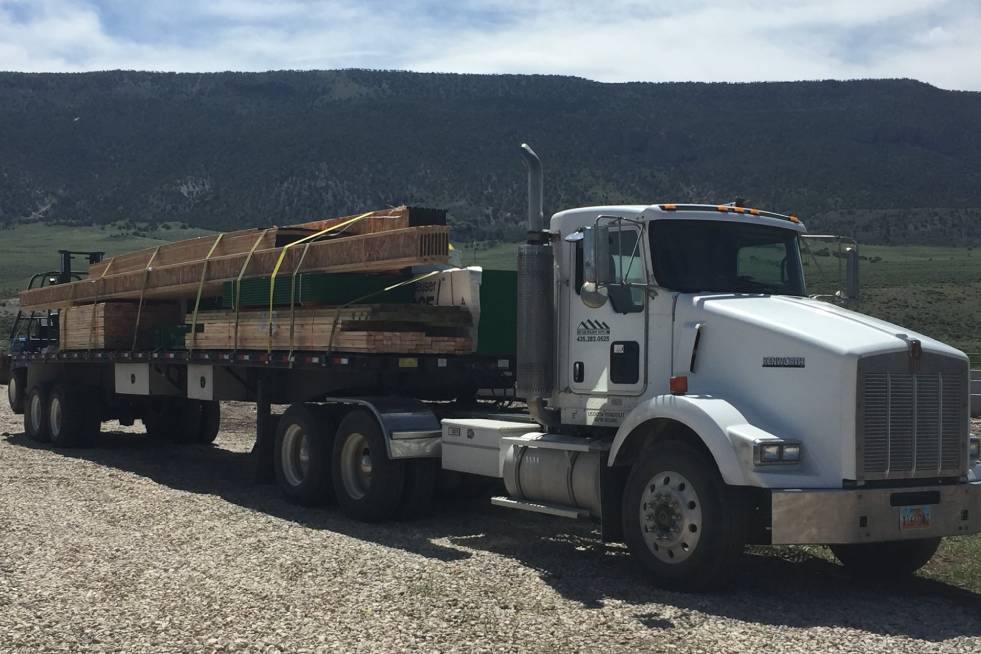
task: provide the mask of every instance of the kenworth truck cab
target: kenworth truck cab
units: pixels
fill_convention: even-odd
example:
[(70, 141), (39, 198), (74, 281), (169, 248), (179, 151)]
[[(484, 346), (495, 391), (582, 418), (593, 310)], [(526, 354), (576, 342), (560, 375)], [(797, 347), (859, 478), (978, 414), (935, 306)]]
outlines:
[(541, 222), (540, 164), (524, 145), (529, 172), (529, 239), (519, 252), (518, 392), (541, 427), (539, 433), (502, 437), (502, 472), (510, 497), (495, 498), (495, 504), (564, 515), (587, 513), (602, 520), (604, 537), (621, 539), (661, 582), (689, 588), (705, 586), (722, 575), (744, 543), (828, 544), (846, 566), (865, 573), (910, 574), (931, 559), (942, 537), (981, 531), (981, 472), (977, 439), (969, 435), (968, 360), (964, 353), (921, 334), (807, 296), (799, 246), (805, 227), (799, 218), (731, 205), (602, 206), (567, 210)]

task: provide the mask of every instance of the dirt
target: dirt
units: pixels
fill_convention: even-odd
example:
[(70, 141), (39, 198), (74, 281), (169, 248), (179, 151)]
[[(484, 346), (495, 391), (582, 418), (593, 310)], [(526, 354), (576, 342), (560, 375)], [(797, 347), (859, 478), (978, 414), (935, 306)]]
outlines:
[(56, 451), (24, 437), (21, 420), (2, 402), (0, 418), (0, 652), (377, 651), (620, 651), (725, 652), (737, 651), (964, 652), (981, 650), (981, 595), (925, 579), (873, 586), (851, 580), (838, 565), (799, 549), (755, 549), (744, 557), (731, 588), (700, 596), (669, 592), (652, 587), (621, 546), (601, 544), (595, 525), (493, 508), (485, 501), (443, 501), (434, 516), (414, 522), (370, 525), (351, 522), (335, 508), (303, 508), (286, 503), (274, 486), (253, 484), (252, 443), (254, 411), (249, 405), (224, 405), (223, 430), (215, 446), (172, 446), (149, 440), (136, 428), (107, 424), (94, 448)]

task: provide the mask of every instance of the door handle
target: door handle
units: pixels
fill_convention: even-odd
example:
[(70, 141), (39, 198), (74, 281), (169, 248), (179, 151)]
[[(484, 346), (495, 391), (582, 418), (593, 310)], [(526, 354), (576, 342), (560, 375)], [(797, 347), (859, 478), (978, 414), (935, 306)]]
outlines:
[(583, 382), (584, 378), (584, 363), (581, 361), (575, 361), (573, 367), (573, 378), (574, 382), (579, 383)]

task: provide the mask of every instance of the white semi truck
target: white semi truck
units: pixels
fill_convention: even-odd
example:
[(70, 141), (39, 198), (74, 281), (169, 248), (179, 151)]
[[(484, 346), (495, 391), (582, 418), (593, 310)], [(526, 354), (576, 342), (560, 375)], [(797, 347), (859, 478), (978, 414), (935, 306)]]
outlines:
[[(404, 357), (272, 352), (265, 356), (206, 351), (94, 352), (25, 351), (11, 355), (12, 406), (25, 412), (25, 430), (40, 441), (111, 417), (143, 420), (150, 429), (183, 430), (184, 440), (210, 440), (217, 429), (217, 400), (246, 400), (258, 403), (256, 460), (261, 477), (275, 478), (289, 499), (307, 504), (334, 501), (355, 520), (385, 520), (418, 513), (426, 507), (439, 474), (469, 474), (502, 480), (507, 493), (490, 501), (500, 507), (598, 521), (604, 541), (622, 541), (661, 585), (694, 590), (722, 581), (745, 544), (828, 544), (844, 565), (862, 573), (909, 575), (930, 560), (942, 538), (981, 532), (981, 468), (978, 439), (969, 433), (968, 357), (939, 341), (807, 296), (799, 243), (806, 229), (798, 218), (737, 206), (663, 204), (579, 208), (543, 218), (541, 164), (531, 148), (522, 146), (529, 173), (529, 236), (518, 252), (517, 357), (488, 360), (475, 356)], [(507, 414), (483, 404), (449, 403), (462, 388), (513, 392), (528, 408)], [(271, 404), (291, 404), (281, 417), (271, 414)]]

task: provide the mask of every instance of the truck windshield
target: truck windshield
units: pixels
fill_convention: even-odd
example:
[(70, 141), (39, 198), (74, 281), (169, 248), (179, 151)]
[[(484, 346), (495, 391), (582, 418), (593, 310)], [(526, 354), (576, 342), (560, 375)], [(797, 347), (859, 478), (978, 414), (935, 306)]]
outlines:
[(659, 220), (652, 223), (650, 233), (654, 275), (660, 286), (683, 292), (733, 292), (779, 294), (801, 296), (805, 294), (796, 232), (790, 229), (747, 223), (705, 220)]

